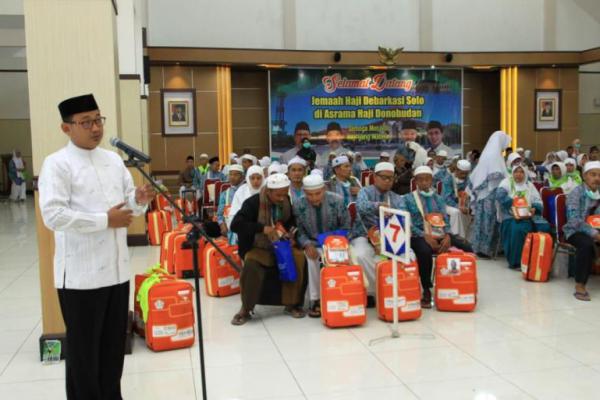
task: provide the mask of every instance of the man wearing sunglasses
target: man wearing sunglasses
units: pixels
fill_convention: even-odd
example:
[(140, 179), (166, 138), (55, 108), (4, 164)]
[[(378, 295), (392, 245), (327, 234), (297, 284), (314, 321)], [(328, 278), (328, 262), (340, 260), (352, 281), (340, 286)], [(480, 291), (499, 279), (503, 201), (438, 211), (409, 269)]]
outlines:
[(123, 368), (129, 299), (129, 280), (131, 275), (127, 242), (127, 227), (131, 224), (133, 216), (141, 215), (155, 195), (149, 184), (136, 188), (129, 172), (118, 154), (98, 147), (103, 137), (103, 126), (105, 121), (93, 96), (89, 94), (68, 99), (58, 105), (62, 120), (61, 129), (69, 138), (67, 145), (44, 160), (39, 179), (39, 202), (44, 224), (55, 233), (54, 279), (66, 328), (66, 390), (68, 399), (121, 399), (120, 381)]

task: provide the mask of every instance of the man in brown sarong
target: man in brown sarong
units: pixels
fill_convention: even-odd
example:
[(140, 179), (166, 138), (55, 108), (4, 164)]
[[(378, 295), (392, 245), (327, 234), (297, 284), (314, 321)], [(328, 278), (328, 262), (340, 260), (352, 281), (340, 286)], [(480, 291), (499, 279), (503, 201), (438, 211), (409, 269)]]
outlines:
[(285, 305), (284, 313), (296, 318), (303, 318), (305, 314), (302, 305), (306, 288), (305, 269), (305, 258), (302, 251), (294, 247), (294, 258), (298, 277), (295, 282), (278, 282), (275, 286), (272, 279), (273, 273), (277, 273), (277, 266), (273, 246), (273, 242), (280, 239), (281, 229), (276, 229), (276, 225), (284, 228), (295, 246), (295, 221), (288, 193), (290, 182), (286, 175), (278, 173), (268, 177), (265, 186), (256, 194), (245, 201), (231, 223), (231, 229), (238, 235), (239, 255), (245, 261), (240, 280), (242, 305), (240, 311), (232, 319), (232, 325), (242, 325), (249, 320), (256, 304), (274, 292), (281, 291), (280, 299), (276, 299), (274, 303)]

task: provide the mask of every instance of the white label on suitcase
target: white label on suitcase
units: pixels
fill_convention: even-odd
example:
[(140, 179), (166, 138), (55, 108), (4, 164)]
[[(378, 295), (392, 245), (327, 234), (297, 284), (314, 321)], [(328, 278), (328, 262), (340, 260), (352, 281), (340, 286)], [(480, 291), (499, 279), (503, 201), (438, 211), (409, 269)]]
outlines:
[(170, 337), (176, 335), (177, 331), (177, 326), (173, 324), (171, 325), (156, 325), (152, 327), (152, 336), (157, 338), (160, 337)]
[(234, 277), (232, 276), (228, 276), (226, 277), (225, 277), (218, 279), (218, 287), (228, 287), (232, 285), (234, 281)]
[(231, 284), (231, 288), (234, 289), (239, 288), (239, 279), (234, 279), (232, 283)]
[(454, 299), (459, 297), (459, 291), (456, 289), (439, 289), (437, 293), (438, 298), (443, 299)]
[(466, 294), (464, 295), (460, 295), (459, 298), (458, 298), (453, 301), (455, 305), (456, 304), (474, 304), (475, 302), (475, 295), (473, 294)]
[(365, 307), (362, 305), (356, 305), (358, 306), (353, 306), (349, 308), (349, 310), (344, 312), (343, 315), (345, 317), (350, 317), (361, 316), (365, 315)]
[[(393, 309), (393, 305), (394, 301), (393, 297), (389, 297), (384, 299), (384, 308), (387, 309)], [(398, 307), (404, 307), (406, 304), (406, 297), (402, 296), (403, 297), (398, 297)]]
[(412, 301), (407, 303), (406, 306), (402, 307), (401, 310), (403, 312), (409, 312), (416, 311), (421, 309), (420, 300), (415, 300), (417, 301)]
[(194, 336), (194, 332), (193, 327), (189, 327), (178, 330), (177, 334), (171, 337), (171, 341), (180, 341), (188, 339), (193, 337)]
[(328, 301), (327, 304), (327, 311), (330, 312), (344, 312), (348, 310), (349, 306), (349, 305), (348, 301)]

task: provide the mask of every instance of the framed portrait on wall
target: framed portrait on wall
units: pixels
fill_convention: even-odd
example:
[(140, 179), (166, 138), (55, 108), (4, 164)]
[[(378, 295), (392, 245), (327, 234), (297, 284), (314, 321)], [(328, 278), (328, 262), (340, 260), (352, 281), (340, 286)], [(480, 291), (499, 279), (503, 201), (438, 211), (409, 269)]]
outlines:
[(561, 129), (561, 90), (557, 89), (535, 89), (535, 112), (534, 129), (537, 131), (557, 131)]
[(161, 120), (162, 124), (162, 132), (163, 136), (175, 136), (186, 135), (184, 136), (196, 135), (195, 95), (194, 89), (161, 89), (162, 116)]

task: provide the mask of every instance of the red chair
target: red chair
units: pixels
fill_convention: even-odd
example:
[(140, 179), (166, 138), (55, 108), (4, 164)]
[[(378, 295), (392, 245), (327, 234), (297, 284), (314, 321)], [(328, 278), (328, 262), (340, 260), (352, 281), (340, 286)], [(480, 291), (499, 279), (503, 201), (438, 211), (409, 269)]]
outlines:
[(214, 205), (218, 206), (218, 203), (220, 198), (220, 194), (225, 192), (225, 191), (231, 187), (231, 184), (227, 182), (218, 182), (215, 191), (215, 200), (216, 204)]
[(219, 179), (206, 179), (204, 183), (202, 202), (201, 213), (201, 217), (204, 217), (205, 213), (205, 210), (210, 210), (215, 211), (215, 206), (216, 188), (218, 183), (221, 182)]
[(355, 202), (352, 202), (348, 204), (347, 209), (350, 214), (351, 220), (351, 228), (353, 225), (357, 215), (357, 211), (356, 204)]
[(417, 187), (416, 182), (414, 178), (411, 178), (410, 183), (410, 188), (411, 192), (417, 189)]
[(368, 186), (373, 184), (374, 179), (373, 172), (369, 170), (366, 170), (361, 172), (361, 185), (364, 187)]
[(550, 210), (557, 207), (551, 207), (551, 201), (558, 195), (563, 193), (562, 188), (551, 189), (543, 186), (540, 193), (543, 204), (543, 216), (551, 225), (555, 225), (553, 212)]
[(565, 223), (566, 225), (567, 219), (566, 200), (567, 196), (561, 193), (556, 196), (556, 201), (554, 219), (554, 224), (555, 228), (556, 238), (553, 257), (554, 258), (558, 252), (565, 253), (571, 255), (575, 255), (575, 247), (568, 243), (565, 238), (563, 230)]
[(539, 192), (541, 193), (541, 191), (544, 187), (543, 183), (541, 182), (533, 182), (533, 184), (536, 188), (538, 191)]
[(438, 181), (437, 184), (437, 192), (440, 196), (442, 193), (443, 185), (441, 181)]

